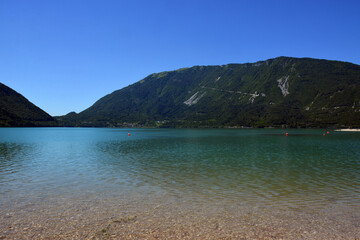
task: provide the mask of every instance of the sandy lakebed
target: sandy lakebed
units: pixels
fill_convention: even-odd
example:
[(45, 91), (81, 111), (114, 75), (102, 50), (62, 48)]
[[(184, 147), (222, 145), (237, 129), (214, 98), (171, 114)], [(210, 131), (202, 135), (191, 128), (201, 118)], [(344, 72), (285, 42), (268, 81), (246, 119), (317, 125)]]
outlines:
[(52, 200), (20, 206), (10, 211), (2, 208), (0, 219), (0, 239), (325, 239), (360, 239), (360, 209), (356, 207), (345, 207), (340, 203), (335, 199), (329, 199), (329, 205), (316, 208), (305, 206), (294, 208), (279, 208), (275, 206), (259, 206), (239, 203), (224, 204), (223, 201), (198, 204), (162, 196), (157, 199), (146, 199), (139, 196), (130, 201), (117, 198), (106, 200), (102, 199), (87, 201), (70, 201)]

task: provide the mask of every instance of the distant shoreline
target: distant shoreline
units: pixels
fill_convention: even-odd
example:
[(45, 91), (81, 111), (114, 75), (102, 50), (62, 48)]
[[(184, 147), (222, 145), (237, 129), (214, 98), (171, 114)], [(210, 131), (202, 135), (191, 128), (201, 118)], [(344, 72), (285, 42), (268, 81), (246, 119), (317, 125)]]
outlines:
[(339, 131), (354, 132), (360, 132), (360, 129), (337, 129), (333, 131)]

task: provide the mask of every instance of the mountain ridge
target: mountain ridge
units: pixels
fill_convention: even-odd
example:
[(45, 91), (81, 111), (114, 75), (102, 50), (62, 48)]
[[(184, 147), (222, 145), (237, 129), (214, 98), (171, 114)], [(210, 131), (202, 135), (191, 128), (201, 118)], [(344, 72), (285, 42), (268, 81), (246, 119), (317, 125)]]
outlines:
[(0, 127), (22, 127), (45, 126), (57, 126), (55, 119), (48, 114), (44, 111), (32, 103), (22, 95), (4, 84), (0, 83)]
[(355, 127), (359, 126), (360, 113), (360, 66), (352, 63), (331, 60), (307, 58), (279, 57), (253, 63), (199, 66), (151, 74), (143, 79), (124, 88), (115, 91), (101, 98), (90, 107), (78, 114), (56, 118), (64, 125), (80, 126), (124, 127), (129, 126), (173, 127), (234, 127), (238, 126), (255, 127), (265, 127), (269, 126), (278, 127), (339, 127), (346, 126)]
[(348, 126), (353, 127), (359, 126), (360, 84), (360, 66), (352, 63), (332, 60), (305, 58), (279, 57), (253, 63), (199, 66), (151, 74), (143, 79), (124, 88), (115, 91), (101, 98), (90, 107), (77, 115), (59, 117), (60, 122), (65, 125), (74, 126), (100, 126), (113, 127), (136, 126), (175, 127), (232, 127), (236, 126), (257, 127), (275, 126), (296, 127)]

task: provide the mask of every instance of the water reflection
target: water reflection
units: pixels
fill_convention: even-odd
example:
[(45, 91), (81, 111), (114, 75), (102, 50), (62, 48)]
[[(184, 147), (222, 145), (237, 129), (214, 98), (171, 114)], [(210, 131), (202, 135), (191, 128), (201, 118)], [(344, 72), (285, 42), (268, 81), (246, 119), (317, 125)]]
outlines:
[(344, 202), (359, 203), (358, 192), (360, 188), (359, 183), (359, 170), (359, 155), (352, 147), (349, 152), (343, 149), (349, 147), (349, 142), (334, 138), (326, 143), (321, 137), (304, 135), (294, 139), (260, 135), (259, 134), (230, 136), (201, 136), (195, 134), (195, 137), (175, 137), (140, 139), (129, 141), (118, 141), (102, 142), (97, 144), (98, 150), (111, 156), (103, 159), (102, 164), (111, 166), (113, 175), (117, 172), (123, 172), (122, 182), (138, 189), (142, 188), (155, 191), (163, 190), (175, 196), (189, 198), (195, 201), (222, 199), (278, 205), (282, 201), (284, 205), (289, 204), (305, 205), (309, 203), (321, 205), (329, 203), (329, 199)]
[(128, 130), (124, 129), (0, 129), (0, 203), (24, 204), (36, 201), (47, 201), (55, 199), (75, 199), (81, 201), (119, 196), (126, 198), (131, 192), (144, 195), (161, 194), (178, 199), (200, 204), (212, 201), (225, 201), (231, 204), (246, 203), (265, 205), (299, 207), (309, 204), (316, 206), (332, 204), (360, 205), (360, 151), (360, 139), (359, 135), (338, 133), (324, 138), (317, 130), (295, 130), (294, 137), (285, 137), (280, 130), (178, 130), (144, 129), (132, 130), (131, 138), (127, 136)]
[(12, 167), (12, 166), (17, 165), (20, 163), (21, 163), (21, 158), (16, 158), (16, 155), (20, 153), (22, 149), (22, 146), (18, 144), (14, 143), (0, 143), (0, 172), (9, 171), (11, 171)]

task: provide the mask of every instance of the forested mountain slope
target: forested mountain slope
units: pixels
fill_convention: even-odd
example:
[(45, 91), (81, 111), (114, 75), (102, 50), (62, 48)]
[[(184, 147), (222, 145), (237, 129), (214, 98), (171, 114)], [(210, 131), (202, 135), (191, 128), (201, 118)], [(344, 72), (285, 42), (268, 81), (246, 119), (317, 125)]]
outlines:
[(73, 113), (58, 118), (62, 125), (75, 126), (105, 126), (109, 127), (134, 126), (191, 127), (229, 127), (238, 126), (261, 127), (271, 126), (302, 127), (318, 127), (343, 126), (360, 127), (360, 66), (351, 63), (307, 58), (280, 57), (254, 63), (238, 64), (230, 64), (218, 66), (197, 66), (153, 74), (136, 83), (107, 95), (100, 99), (93, 106), (78, 114)]
[(55, 126), (56, 124), (55, 120), (48, 114), (33, 104), (29, 101), (23, 96), (7, 86), (1, 83), (0, 84), (0, 127), (17, 127), (40, 126)]

